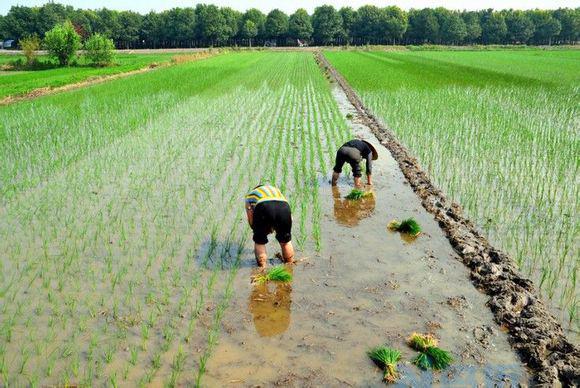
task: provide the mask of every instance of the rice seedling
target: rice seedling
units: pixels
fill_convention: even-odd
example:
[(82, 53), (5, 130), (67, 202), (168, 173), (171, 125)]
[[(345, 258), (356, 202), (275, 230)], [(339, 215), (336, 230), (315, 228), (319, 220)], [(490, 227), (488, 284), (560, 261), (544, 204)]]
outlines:
[(352, 190), (351, 191), (345, 198), (351, 200), (359, 200), (373, 195), (373, 192), (361, 190), (356, 188)]
[(401, 353), (394, 349), (387, 347), (383, 346), (379, 346), (367, 352), (367, 354), (378, 366), (384, 370), (383, 380), (388, 383), (394, 383), (398, 379), (399, 375), (397, 368), (397, 364), (401, 357)]
[(254, 277), (253, 282), (260, 284), (264, 284), (270, 281), (288, 282), (292, 281), (292, 275), (288, 271), (283, 265), (279, 265), (270, 269), (264, 273), (258, 275)]
[(418, 351), (420, 353), (411, 361), (420, 368), (425, 370), (428, 369), (441, 370), (447, 368), (453, 361), (453, 359), (449, 352), (441, 349), (437, 346), (438, 342), (431, 334), (425, 334), (414, 333), (409, 337), (408, 342), (409, 346)]
[[(355, 89), (367, 107), (394, 132), (400, 141), (415, 155), (434, 183), (453, 200), (462, 205), (466, 215), (476, 223), (493, 243), (511, 255), (522, 271), (539, 285), (543, 295), (553, 307), (560, 310), (563, 324), (567, 322), (566, 312), (578, 293), (577, 285), (568, 277), (577, 262), (575, 251), (579, 221), (577, 215), (577, 129), (578, 106), (577, 97), (579, 66), (573, 50), (554, 55), (532, 50), (525, 53), (505, 51), (489, 52), (434, 52), (426, 53), (347, 52), (329, 51), (324, 54)], [(579, 325), (571, 322), (569, 326), (576, 333)], [(489, 157), (489, 150), (493, 150), (493, 158)]]
[[(262, 178), (277, 178), (276, 184), (284, 186), (297, 214), (302, 212), (299, 230), (301, 250), (320, 249), (322, 208), (317, 183), (330, 161), (327, 150), (334, 152), (336, 134), (343, 138), (348, 131), (328, 91), (310, 54), (249, 53), (212, 59), (214, 65), (184, 64), (182, 68), (162, 69), (156, 77), (145, 75), (67, 94), (36, 101), (32, 112), (28, 103), (0, 108), (8, 119), (0, 121), (0, 131), (8, 136), (0, 138), (0, 206), (3, 212), (0, 233), (0, 250), (10, 259), (0, 262), (1, 317), (0, 342), (7, 345), (16, 360), (6, 367), (12, 385), (27, 385), (25, 376), (32, 367), (43, 372), (41, 384), (62, 385), (66, 375), (85, 385), (112, 385), (109, 377), (125, 378), (127, 368), (135, 367), (128, 377), (127, 386), (150, 383), (157, 372), (163, 381), (192, 380), (193, 373), (187, 358), (174, 357), (171, 369), (162, 353), (175, 346), (176, 337), (207, 345), (202, 361), (208, 360), (218, 340), (220, 324), (232, 293), (232, 279), (246, 253), (250, 232), (239, 220), (244, 214), (234, 199), (250, 184)], [(21, 378), (17, 372), (24, 361), (22, 353), (11, 351), (17, 346), (31, 349), (34, 329), (48, 326), (41, 348), (35, 348), (39, 355), (29, 358)], [(215, 305), (213, 327), (195, 326), (198, 317)], [(198, 213), (191, 204), (205, 200), (212, 212)], [(73, 343), (62, 339), (75, 337), (71, 355), (60, 358), (63, 347)], [(25, 221), (31, 228), (9, 237), (6, 230), (20, 230)], [(35, 314), (28, 314), (28, 301), (39, 307)], [(291, 159), (280, 158), (287, 148), (294, 149)], [(204, 196), (216, 186), (216, 199)], [(75, 354), (87, 354), (77, 367)], [(274, 142), (276, 131), (282, 132), (281, 142)], [(216, 160), (209, 172), (206, 160)], [(170, 87), (185, 76), (189, 81)], [(197, 377), (201, 382), (204, 371), (201, 367)], [(56, 357), (46, 355), (56, 347)], [(257, 76), (257, 67), (267, 76)], [(240, 152), (240, 138), (246, 145)], [(43, 129), (52, 127), (50, 135)], [(182, 317), (174, 321), (165, 317)]]
[(418, 236), (421, 232), (421, 228), (417, 221), (413, 218), (409, 218), (401, 221), (395, 220), (391, 221), (387, 226), (390, 230), (408, 234), (412, 236)]

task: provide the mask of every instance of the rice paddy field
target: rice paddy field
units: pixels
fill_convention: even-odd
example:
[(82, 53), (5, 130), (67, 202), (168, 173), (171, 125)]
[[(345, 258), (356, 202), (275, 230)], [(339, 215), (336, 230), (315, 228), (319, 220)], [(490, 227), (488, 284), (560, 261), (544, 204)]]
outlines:
[(510, 254), (524, 274), (529, 275), (577, 340), (580, 326), (578, 281), (579, 262), (579, 162), (580, 50), (550, 51), (531, 50), (527, 51), (455, 52), (349, 52), (329, 51), (324, 54), (357, 92), (367, 107), (377, 115), (418, 158), (436, 184), (454, 200), (462, 205), (471, 219), (479, 226), (493, 243)]
[[(153, 63), (159, 64), (170, 61), (176, 54), (161, 53), (156, 54), (116, 54), (114, 60), (114, 64), (106, 67), (93, 67), (88, 65), (84, 57), (79, 57), (78, 62), (79, 66), (73, 67), (58, 68), (48, 58), (41, 56), (38, 60), (56, 67), (43, 70), (27, 71), (0, 71), (0, 98), (24, 94), (39, 88), (51, 87), (52, 88), (86, 80), (92, 77), (96, 77), (121, 73), (140, 69), (148, 66)], [(14, 55), (0, 55), (0, 65), (5, 65), (19, 59), (24, 60), (24, 56)]]
[(106, 385), (201, 384), (205, 364), (217, 340), (222, 316), (233, 291), (231, 285), (243, 254), (246, 259), (252, 252), (246, 248), (250, 232), (246, 224), (242, 199), (247, 190), (261, 181), (275, 182), (285, 192), (294, 208), (294, 241), (299, 251), (320, 249), (320, 203), (317, 190), (320, 171), (330, 165), (333, 152), (348, 136), (348, 129), (311, 54), (248, 53), (220, 56), (204, 61), (176, 66), (84, 89), (3, 107), (0, 136), (0, 381), (6, 386), (58, 384)]
[[(380, 386), (382, 375), (365, 353), (387, 341), (409, 359), (415, 354), (405, 343), (411, 331), (433, 331), (457, 361), (444, 373), (421, 371), (409, 362), (400, 365), (404, 385), (526, 383), (530, 375), (485, 305), (486, 296), (477, 291), (437, 223), (421, 206), (395, 162), (361, 121), (344, 93), (327, 80), (310, 52), (249, 51), (221, 53), (206, 59), (169, 66), (88, 87), (0, 106), (0, 303), (0, 386), (212, 386), (261, 384), (339, 386)], [(475, 53), (424, 52), (420, 53), (325, 52), (371, 107), (422, 160), (434, 180), (460, 203), (496, 243), (511, 252), (569, 324), (577, 318), (577, 196), (578, 56), (571, 52), (480, 53), (494, 59), (485, 64)], [(279, 187), (291, 203), (293, 221), (292, 238), (299, 263), (288, 268), (294, 278), (290, 284), (250, 284), (256, 266), (242, 199), (247, 190), (266, 181)], [(338, 146), (356, 136), (372, 141), (380, 154), (373, 173), (374, 193), (356, 202), (344, 198), (353, 184), (348, 168), (333, 189), (328, 182)], [(415, 218), (425, 233), (412, 237), (387, 230), (389, 220)], [(269, 265), (277, 264), (275, 242), (268, 245)], [(42, 73), (30, 73), (31, 83), (44, 83)]]

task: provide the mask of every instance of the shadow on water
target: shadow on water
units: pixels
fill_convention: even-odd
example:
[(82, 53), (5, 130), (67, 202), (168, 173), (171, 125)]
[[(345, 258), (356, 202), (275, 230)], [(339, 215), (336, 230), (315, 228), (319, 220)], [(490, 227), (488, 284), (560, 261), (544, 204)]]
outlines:
[(375, 210), (376, 202), (374, 194), (359, 200), (348, 200), (341, 195), (340, 190), (337, 186), (332, 187), (332, 192), (334, 203), (334, 217), (339, 224), (349, 227), (354, 227), (358, 225), (361, 220), (370, 217)]
[(239, 267), (250, 267), (255, 266), (255, 260), (248, 260), (242, 259), (238, 261), (237, 258), (253, 257), (253, 250), (246, 248), (245, 241), (223, 240), (216, 239), (211, 237), (204, 240), (195, 254), (196, 264), (202, 269), (212, 270), (216, 267), (221, 270), (228, 270), (237, 265)]
[[(292, 291), (292, 285), (289, 283), (275, 282), (267, 282), (263, 284), (254, 284), (249, 296), (248, 305), (248, 310), (252, 315), (254, 326), (258, 334), (262, 337), (269, 337), (278, 335), (283, 333), (289, 328), (291, 319)], [(285, 265), (289, 272), (292, 273), (292, 265)], [(255, 270), (255, 275), (260, 270)]]
[(399, 234), (400, 239), (404, 242), (408, 244), (410, 244), (416, 241), (420, 236), (420, 234), (418, 235), (413, 235), (408, 233), (392, 231), (387, 228), (387, 233), (395, 234), (395, 233)]

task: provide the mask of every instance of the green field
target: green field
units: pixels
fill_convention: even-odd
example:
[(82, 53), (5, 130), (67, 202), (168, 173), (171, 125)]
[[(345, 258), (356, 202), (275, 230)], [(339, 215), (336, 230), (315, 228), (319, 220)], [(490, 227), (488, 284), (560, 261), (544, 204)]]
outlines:
[(578, 234), (580, 227), (578, 220), (579, 201), (578, 182), (579, 162), (580, 50), (550, 51), (530, 50), (526, 51), (454, 52), (325, 52), (326, 57), (345, 77), (369, 107), (419, 159), (436, 184), (453, 199), (462, 205), (471, 219), (482, 228), (491, 241), (511, 255), (525, 274), (531, 277), (544, 295), (573, 330), (578, 330)]
[(233, 291), (231, 285), (241, 259), (253, 256), (242, 204), (243, 193), (263, 180), (279, 185), (293, 206), (293, 238), (300, 252), (320, 250), (320, 204), (317, 182), (331, 164), (337, 146), (349, 137), (349, 130), (311, 53), (276, 53), (263, 52), (225, 55), (145, 73), (75, 91), (1, 107), (0, 144), (0, 384), (6, 386), (80, 384), (84, 386), (107, 385), (201, 385), (206, 363), (220, 334), (222, 316)]
[[(93, 67), (88, 65), (82, 56), (79, 60), (79, 66), (30, 71), (0, 71), (0, 98), (12, 95), (18, 95), (25, 94), (35, 89), (47, 87), (52, 88), (83, 81), (93, 77), (121, 73), (143, 68), (154, 62), (159, 63), (168, 62), (176, 54), (170, 54), (163, 53), (159, 54), (116, 54), (113, 65), (106, 67)], [(0, 65), (5, 64), (22, 57), (10, 55), (0, 55)], [(40, 60), (51, 62), (46, 58), (41, 56)]]

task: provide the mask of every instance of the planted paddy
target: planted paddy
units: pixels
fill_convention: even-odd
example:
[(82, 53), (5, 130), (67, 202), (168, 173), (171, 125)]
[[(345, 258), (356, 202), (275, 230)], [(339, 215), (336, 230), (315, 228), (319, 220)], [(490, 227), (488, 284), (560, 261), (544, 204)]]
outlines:
[(396, 53), (392, 52), (326, 52), (325, 55), (356, 91), (366, 106), (379, 117), (416, 156), (435, 184), (466, 210), (467, 216), (475, 222), (495, 245), (509, 253), (523, 273), (531, 277), (545, 300), (549, 301), (572, 337), (578, 338), (578, 216), (578, 99), (580, 64), (578, 51), (530, 51)]
[(300, 250), (315, 252), (322, 247), (317, 172), (330, 163), (329, 151), (346, 138), (346, 127), (310, 54), (251, 53), (217, 57), (196, 63), (185, 64), (72, 92), (3, 107), (1, 128), (0, 215), (1, 288), (0, 297), (0, 376), (3, 385), (48, 384), (202, 385), (207, 363), (220, 336), (223, 315), (235, 290), (231, 287), (239, 266), (254, 263), (249, 244), (250, 233), (243, 215), (243, 195), (261, 180), (279, 185), (291, 202), (296, 224), (292, 234)]
[[(0, 385), (186, 385), (209, 386), (265, 384), (379, 385), (383, 376), (366, 354), (380, 343), (402, 352), (396, 368), (401, 382), (410, 385), (436, 383), (461, 385), (528, 382), (527, 371), (509, 346), (505, 333), (494, 323), (485, 298), (469, 282), (467, 269), (461, 264), (436, 222), (421, 206), (395, 162), (359, 119), (343, 92), (327, 82), (310, 53), (250, 52), (229, 54), (122, 79), (84, 89), (1, 107), (0, 133)], [(268, 269), (264, 273), (255, 268), (250, 231), (244, 216), (243, 196), (252, 187), (265, 182), (278, 186), (291, 203), (293, 219), (292, 237), (299, 263), (282, 267), (275, 256), (277, 245), (270, 234)], [(380, 153), (373, 172), (373, 194), (346, 199), (353, 185), (349, 169), (340, 177), (337, 188), (328, 183), (337, 148), (354, 137), (370, 141)], [(410, 362), (418, 353), (406, 344), (412, 331), (436, 335), (454, 360), (444, 372), (422, 370)], [(413, 218), (423, 231), (419, 239), (407, 240), (404, 233), (388, 233), (388, 220)]]

